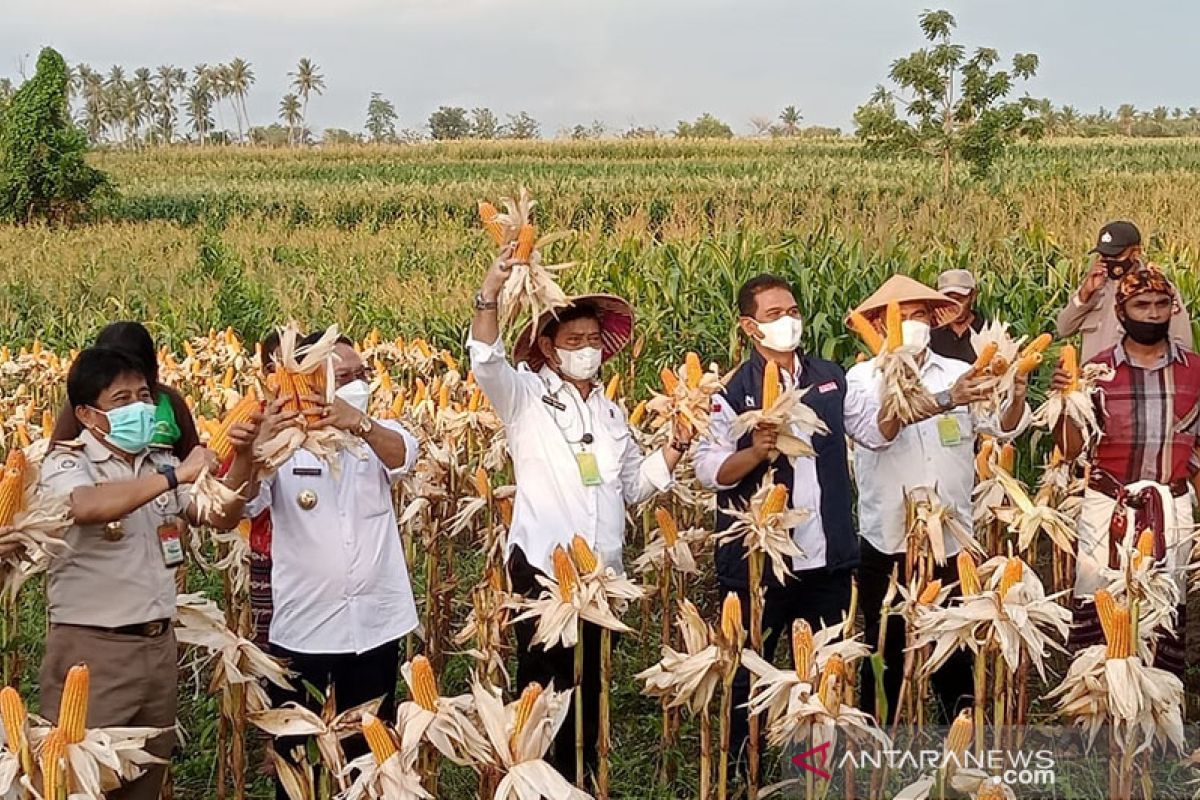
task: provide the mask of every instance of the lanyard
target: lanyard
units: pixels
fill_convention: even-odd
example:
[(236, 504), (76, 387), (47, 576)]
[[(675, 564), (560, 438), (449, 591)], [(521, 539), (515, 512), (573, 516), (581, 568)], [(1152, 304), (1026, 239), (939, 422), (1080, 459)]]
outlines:
[[(552, 409), (550, 414), (564, 441), (573, 448), (578, 447), (583, 451), (595, 441), (592, 432), (592, 418), (591, 411), (586, 402), (581, 402), (577, 392), (564, 383), (563, 387), (576, 411), (580, 426), (584, 432), (577, 440), (568, 435), (573, 425), (571, 420), (564, 426), (560, 420), (560, 413), (565, 412), (566, 408), (559, 400), (556, 405), (548, 402), (545, 404)], [(560, 392), (551, 392), (548, 383), (542, 377), (547, 393), (542, 399), (545, 401), (552, 398), (556, 400), (560, 396)]]

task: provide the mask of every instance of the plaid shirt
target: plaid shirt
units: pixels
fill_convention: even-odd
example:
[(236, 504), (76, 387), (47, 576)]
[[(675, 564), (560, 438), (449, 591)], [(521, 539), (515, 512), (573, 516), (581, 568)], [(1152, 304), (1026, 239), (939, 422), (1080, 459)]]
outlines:
[(1126, 485), (1142, 480), (1166, 484), (1190, 478), (1200, 467), (1196, 452), (1200, 433), (1200, 357), (1171, 341), (1166, 357), (1152, 368), (1141, 368), (1130, 363), (1122, 343), (1099, 354), (1093, 361), (1113, 367), (1114, 376), (1111, 381), (1100, 384), (1095, 399), (1097, 414), (1105, 432), (1093, 451), (1093, 464)]

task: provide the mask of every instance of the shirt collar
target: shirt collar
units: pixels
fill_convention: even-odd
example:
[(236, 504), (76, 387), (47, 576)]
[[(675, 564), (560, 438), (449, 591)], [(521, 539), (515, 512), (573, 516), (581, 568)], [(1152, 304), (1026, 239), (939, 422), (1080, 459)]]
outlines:
[[(543, 365), (538, 372), (538, 375), (546, 386), (549, 394), (555, 394), (567, 384), (558, 373), (553, 370), (547, 365)], [(597, 380), (593, 380), (591, 385), (595, 388), (603, 385)]]
[[(1172, 339), (1168, 339), (1168, 351), (1165, 363), (1186, 363), (1182, 348)], [(1115, 348), (1113, 354), (1114, 366), (1118, 366), (1130, 363), (1125, 347), (1124, 338), (1122, 339)], [(1166, 364), (1155, 365), (1154, 369), (1160, 368)]]
[(85, 428), (80, 435), (78, 440), (82, 442), (84, 452), (89, 461), (93, 463), (100, 463), (109, 459), (116, 457), (116, 454), (96, 437), (91, 430)]

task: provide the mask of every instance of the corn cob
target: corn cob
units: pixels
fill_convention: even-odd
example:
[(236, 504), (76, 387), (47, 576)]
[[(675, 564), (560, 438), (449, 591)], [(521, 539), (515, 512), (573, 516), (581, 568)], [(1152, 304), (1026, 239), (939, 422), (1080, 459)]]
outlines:
[(7, 686), (0, 690), (0, 720), (2, 720), (8, 749), (13, 754), (20, 755), (27, 744), (28, 714), (24, 703), (16, 689)]
[(1099, 589), (1094, 593), (1093, 600), (1106, 640), (1111, 641), (1115, 632), (1112, 628), (1111, 622), (1116, 603), (1110, 592), (1105, 589)]
[(1133, 564), (1135, 568), (1140, 567), (1142, 560), (1153, 556), (1154, 550), (1154, 534), (1152, 530), (1148, 528), (1142, 531), (1139, 536), (1136, 543), (1136, 550), (1133, 556)]
[(788, 491), (786, 486), (782, 484), (774, 484), (764, 500), (761, 509), (760, 523), (764, 524), (768, 523), (774, 516), (781, 513), (785, 510), (788, 499)]
[(655, 512), (656, 521), (658, 525), (660, 533), (667, 547), (670, 548), (674, 547), (678, 539), (678, 527), (673, 517), (667, 509), (660, 507), (656, 507)]
[(219, 462), (224, 463), (233, 453), (233, 446), (229, 439), (229, 431), (234, 425), (248, 421), (260, 410), (261, 406), (255, 390), (251, 387), (246, 394), (223, 419), (210, 439), (208, 446), (217, 456)]
[(999, 467), (1011, 475), (1015, 466), (1015, 460), (1016, 454), (1014, 445), (1010, 442), (1006, 442), (1002, 447), (998, 459)]
[(663, 367), (660, 371), (660, 377), (662, 381), (665, 393), (668, 396), (674, 395), (679, 384), (678, 378), (674, 371), (667, 367)]
[(1052, 337), (1050, 333), (1043, 333), (1027, 344), (1020, 354), (1022, 358), (1035, 354), (1043, 354), (1052, 342)]
[(439, 410), (445, 410), (449, 408), (450, 404), (450, 388), (449, 384), (443, 382), (439, 388), (437, 406)]
[(724, 640), (729, 644), (740, 648), (744, 634), (740, 601), (737, 594), (733, 592), (728, 592), (723, 602), (721, 618), (721, 629)]
[(510, 497), (497, 500), (497, 508), (500, 514), (501, 520), (506, 527), (511, 527), (513, 516), (513, 501)]
[(485, 231), (497, 246), (503, 246), (505, 237), (503, 227), (496, 219), (498, 212), (494, 205), (486, 201), (479, 201), (478, 206), (479, 213)]
[(998, 355), (993, 358), (991, 365), (991, 370), (992, 374), (997, 376), (1004, 375), (1008, 370), (1010, 363), (1004, 356), (998, 354)]
[(232, 387), (235, 375), (233, 367), (229, 365), (226, 369), (223, 375), (221, 383), (222, 388), (227, 389)]
[(1096, 594), (1096, 604), (1107, 643), (1106, 657), (1110, 659), (1128, 658), (1132, 653), (1131, 641), (1130, 612), (1125, 606), (1115, 603), (1109, 595), (1106, 601), (1101, 602), (1101, 594), (1099, 590)]
[(431, 358), (433, 354), (432, 350), (426, 340), (420, 337), (414, 339), (412, 343), (422, 357), (426, 359)]
[(643, 400), (638, 403), (630, 414), (629, 419), (630, 424), (636, 426), (640, 425), (644, 419), (646, 413), (647, 403)]
[(575, 589), (578, 584), (578, 579), (575, 568), (570, 557), (560, 544), (553, 550), (553, 562), (556, 580), (558, 584), (563, 601), (570, 602), (573, 598)]
[(885, 347), (888, 352), (895, 351), (903, 345), (902, 321), (899, 304), (891, 301), (886, 308), (886, 332)]
[(527, 263), (532, 256), (536, 235), (534, 225), (527, 223), (521, 226), (517, 236), (517, 245), (513, 255), (513, 260), (519, 263)]
[(377, 765), (381, 765), (398, 752), (393, 736), (384, 723), (371, 713), (363, 713), (362, 722), (362, 731)]
[(1005, 565), (998, 588), (998, 594), (1001, 601), (1005, 598), (1007, 591), (1019, 582), (1023, 576), (1024, 564), (1019, 558), (1012, 557), (1008, 559)]
[(807, 682), (811, 680), (814, 663), (815, 642), (810, 624), (802, 618), (798, 618), (793, 622), (791, 632), (794, 666), (797, 676), (803, 681)]
[(944, 753), (948, 755), (952, 754), (960, 760), (972, 742), (974, 730), (972, 710), (968, 708), (959, 712), (951, 726), (944, 745)]
[(690, 351), (685, 355), (685, 372), (687, 379), (686, 383), (689, 389), (694, 389), (698, 388), (703, 376), (703, 369), (698, 354)]
[(596, 555), (585, 539), (581, 535), (577, 534), (572, 538), (571, 545), (572, 553), (579, 570), (580, 574), (591, 574), (597, 570), (599, 565)]
[(994, 441), (989, 438), (983, 440), (980, 450), (975, 459), (977, 476), (980, 481), (990, 480), (993, 476), (990, 462), (994, 449)]
[(424, 380), (417, 377), (412, 403), (413, 406), (418, 406), (425, 402), (427, 398), (428, 389)]
[(1021, 356), (1018, 360), (1016, 369), (1018, 375), (1023, 376), (1028, 374), (1039, 368), (1043, 360), (1043, 355), (1037, 351), (1026, 355)]
[(59, 709), (58, 724), (69, 744), (74, 744), (84, 740), (89, 690), (89, 671), (86, 664), (78, 664), (70, 668), (65, 680)]
[(1067, 373), (1068, 379), (1068, 383), (1062, 390), (1065, 395), (1079, 390), (1079, 372), (1078, 355), (1074, 346), (1070, 344), (1065, 344), (1060, 351), (1060, 369)]
[(55, 419), (49, 410), (44, 410), (42, 416), (42, 438), (49, 438), (52, 436), (55, 424)]
[(492, 496), (490, 482), (487, 471), (482, 465), (476, 468), (474, 476), (475, 489), (478, 497), (486, 501), (490, 501)]
[(975, 796), (976, 800), (1007, 800), (1008, 795), (1005, 792), (1004, 785), (997, 779), (993, 777), (989, 777), (983, 783), (977, 791)]
[(764, 372), (762, 394), (762, 410), (770, 410), (776, 403), (781, 393), (781, 378), (778, 364), (772, 360), (767, 362)]
[(977, 372), (982, 372), (988, 368), (998, 351), (998, 342), (993, 340), (987, 343), (977, 356), (972, 368)]
[(510, 741), (510, 747), (514, 745), (517, 739), (524, 730), (531, 717), (533, 708), (543, 692), (542, 686), (537, 681), (527, 684), (520, 697), (514, 715), (513, 729)]
[(24, 487), (20, 478), (15, 475), (6, 473), (0, 480), (0, 526), (7, 526), (12, 524), (15, 517), (20, 510), (24, 499)]
[(439, 695), (435, 678), (430, 661), (423, 655), (417, 655), (413, 660), (411, 666), (412, 687), (411, 687), (414, 700), (424, 709), (431, 712), (436, 712)]
[(484, 398), (482, 390), (476, 387), (471, 392), (468, 402), (468, 411), (474, 413), (478, 411), (483, 404)]
[(980, 594), (982, 589), (975, 561), (970, 552), (964, 549), (960, 551), (956, 559), (959, 573), (961, 593), (965, 596), (972, 596)]
[(443, 349), (440, 355), (443, 362), (447, 367), (449, 369), (457, 372), (459, 369), (459, 362), (448, 350)]
[(849, 316), (849, 325), (863, 340), (873, 355), (877, 355), (884, 349), (884, 340), (876, 328), (859, 311), (852, 311)]
[(5, 463), (5, 470), (6, 474), (14, 474), (23, 479), (24, 479), (28, 463), (23, 450), (19, 448), (12, 448), (7, 455)]
[(605, 397), (611, 401), (615, 401), (619, 394), (621, 381), (619, 372), (612, 376), (607, 385), (605, 391)]
[(843, 658), (839, 653), (830, 656), (821, 672), (818, 694), (822, 703), (828, 710), (833, 711), (840, 706), (840, 692), (845, 670)]
[(22, 449), (30, 446), (32, 442), (26, 422), (20, 422), (17, 426), (16, 430), (18, 447)]
[(918, 597), (918, 603), (926, 605), (932, 604), (936, 601), (937, 597), (941, 590), (942, 586), (942, 581), (935, 579), (927, 584)]
[(54, 727), (43, 741), (39, 759), (43, 778), (43, 797), (47, 800), (64, 800), (68, 794), (66, 765), (67, 761), (67, 743), (61, 728)]

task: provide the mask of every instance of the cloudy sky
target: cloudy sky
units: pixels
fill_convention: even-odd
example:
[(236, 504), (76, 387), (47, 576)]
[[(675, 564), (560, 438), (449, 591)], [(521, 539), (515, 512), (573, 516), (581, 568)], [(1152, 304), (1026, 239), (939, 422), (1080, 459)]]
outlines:
[(635, 125), (669, 127), (709, 110), (744, 132), (754, 116), (774, 116), (787, 103), (800, 106), (808, 123), (849, 128), (853, 111), (885, 74), (890, 61), (921, 44), (915, 16), (925, 7), (946, 7), (958, 16), (960, 37), (966, 44), (996, 46), (1006, 57), (1019, 50), (1039, 53), (1043, 65), (1029, 92), (1088, 110), (1131, 102), (1141, 107), (1200, 105), (1200, 51), (1194, 40), (1200, 8), (1182, 0), (969, 0), (646, 0), (100, 0), (0, 0), (0, 75), (17, 78), (23, 62), (30, 69), (41, 46), (53, 45), (72, 63), (86, 62), (94, 68), (210, 64), (240, 56), (250, 61), (257, 79), (248, 102), (253, 123), (272, 122), (297, 58), (314, 59), (327, 79), (326, 93), (311, 103), (309, 124), (316, 130), (332, 126), (361, 130), (369, 92), (378, 90), (395, 103), (403, 127), (421, 128), (437, 105), (489, 106), (501, 114), (526, 110), (541, 122), (544, 136), (566, 126), (599, 118), (616, 130)]

